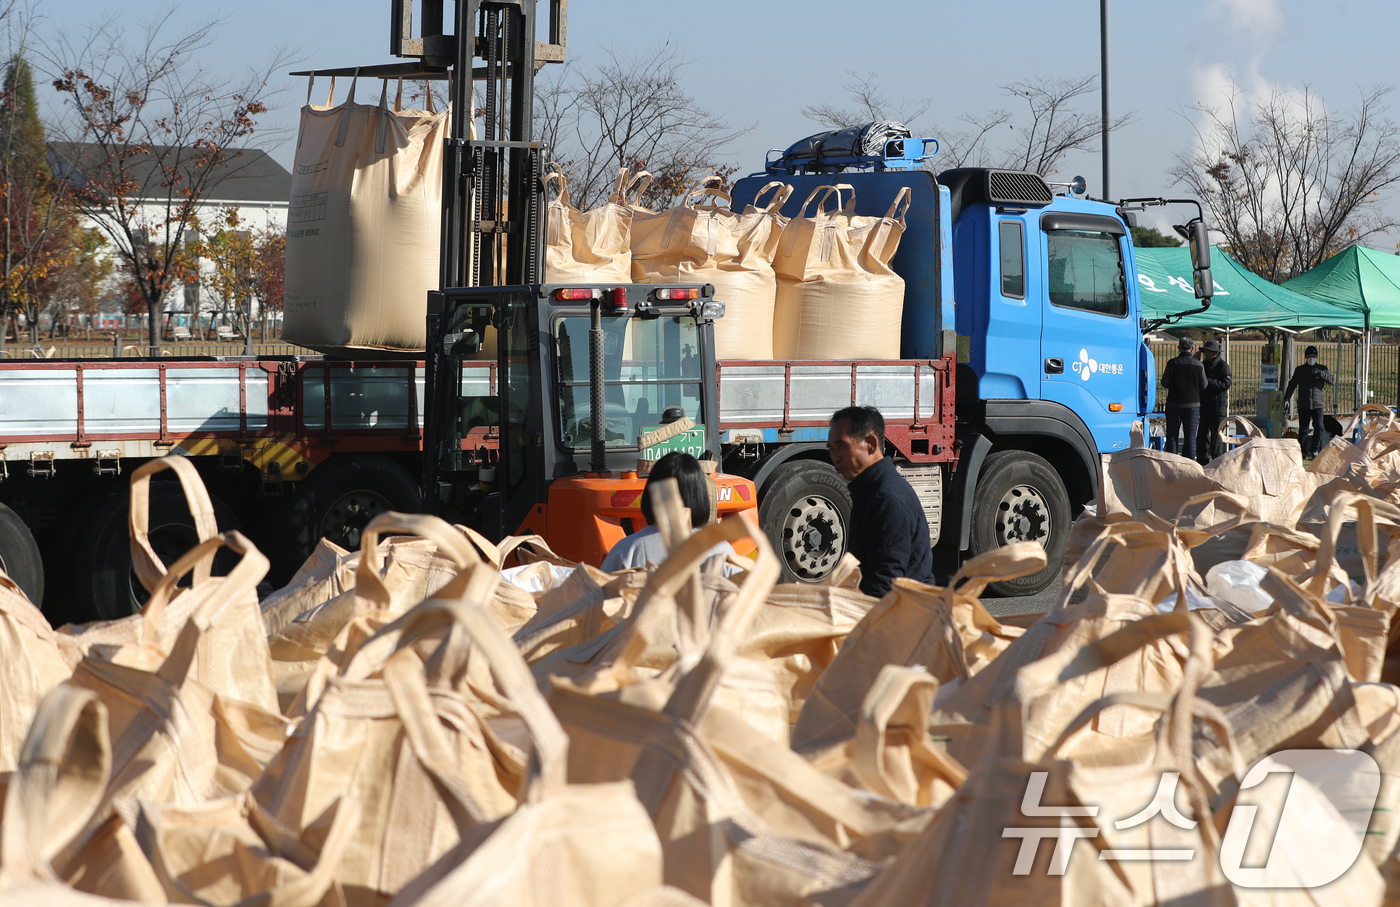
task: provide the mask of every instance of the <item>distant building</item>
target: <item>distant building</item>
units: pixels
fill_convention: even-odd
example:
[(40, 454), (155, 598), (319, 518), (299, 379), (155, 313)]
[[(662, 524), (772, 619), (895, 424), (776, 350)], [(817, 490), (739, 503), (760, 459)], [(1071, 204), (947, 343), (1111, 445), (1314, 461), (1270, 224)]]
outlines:
[[(196, 208), (199, 221), (208, 230), (218, 229), (224, 222), (229, 209), (236, 207), (240, 221), (239, 228), (262, 231), (274, 228), (285, 230), (292, 175), (264, 151), (256, 149), (228, 149), (225, 163), (218, 166), (214, 178), (202, 193)], [(162, 219), (169, 193), (159, 161), (176, 162), (188, 177), (195, 174), (194, 166), (200, 151), (160, 145), (144, 155), (132, 155), (123, 162), (123, 172), (132, 187), (127, 196), (142, 203), (141, 219), (153, 223)], [(107, 165), (108, 154), (100, 145), (87, 143), (52, 142), (48, 144), (50, 166), (56, 174), (65, 175), (76, 188), (103, 181), (99, 175)], [(189, 312), (208, 314), (227, 311), (229, 301), (206, 298), (197, 284), (174, 288), (167, 298), (166, 313), (183, 315), (178, 320), (187, 324)], [(212, 266), (204, 262), (202, 269), (212, 271)]]
[[(216, 223), (228, 208), (236, 206), (249, 227), (262, 230), (274, 226), (285, 228), (292, 175), (264, 151), (255, 149), (229, 149), (226, 164), (217, 167), (216, 178), (204, 193), (198, 206), (199, 218), (206, 224)], [(134, 155), (125, 162), (124, 169), (134, 186), (129, 196), (148, 202), (153, 217), (158, 215), (157, 204), (163, 206), (168, 194), (157, 161), (171, 158), (177, 149), (158, 146), (146, 161)], [(67, 174), (74, 187), (87, 185), (86, 175), (104, 166), (107, 154), (96, 144), (53, 142), (49, 144), (49, 163), (56, 173)], [(185, 154), (193, 159), (199, 153), (188, 149)], [(185, 170), (192, 172), (192, 163)]]

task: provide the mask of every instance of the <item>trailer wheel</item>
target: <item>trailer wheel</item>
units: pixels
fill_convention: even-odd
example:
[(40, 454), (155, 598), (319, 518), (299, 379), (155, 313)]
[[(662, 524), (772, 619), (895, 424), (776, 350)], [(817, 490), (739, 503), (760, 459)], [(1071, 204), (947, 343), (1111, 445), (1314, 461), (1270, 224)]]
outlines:
[[(138, 612), (150, 595), (132, 571), (128, 515), (130, 506), (129, 491), (115, 492), (97, 506), (78, 530), (72, 556), (73, 590), (65, 613), (58, 613), (63, 603), (54, 603), (52, 620), (79, 622), (116, 619)], [(198, 536), (182, 490), (177, 482), (157, 481), (150, 483), (149, 532), (150, 546), (168, 567), (198, 543)], [(217, 525), (221, 532), (242, 529), (236, 515), (222, 500), (211, 494)], [(226, 575), (239, 560), (236, 554), (223, 548), (214, 556), (213, 575)], [(186, 577), (180, 585), (189, 585)]]
[(0, 567), (20, 588), (36, 607), (42, 604), (44, 592), (44, 573), (42, 557), (38, 546), (24, 521), (8, 506), (0, 503)]
[(275, 587), (283, 586), (312, 553), (320, 539), (324, 538), (350, 551), (359, 550), (361, 529), (375, 516), (388, 511), (415, 513), (422, 511), (423, 502), (416, 480), (400, 465), (387, 457), (366, 455), (334, 458), (319, 466), (301, 481), (287, 504), (276, 511), (277, 526), (273, 527), (273, 537), (280, 539), (270, 556), (273, 562), (270, 578)]
[(1014, 542), (1034, 541), (1046, 549), (1047, 567), (1034, 574), (992, 584), (987, 588), (993, 595), (1020, 596), (1035, 594), (1050, 585), (1059, 574), (1068, 537), (1070, 521), (1070, 504), (1062, 479), (1049, 463), (1035, 454), (1016, 449), (991, 453), (983, 464), (972, 507), (971, 553), (975, 556)]
[(803, 460), (780, 466), (764, 487), (759, 504), (761, 527), (782, 561), (781, 582), (816, 582), (824, 578), (834, 569), (846, 550), (851, 513), (851, 500), (845, 483), (831, 465), (821, 461)]

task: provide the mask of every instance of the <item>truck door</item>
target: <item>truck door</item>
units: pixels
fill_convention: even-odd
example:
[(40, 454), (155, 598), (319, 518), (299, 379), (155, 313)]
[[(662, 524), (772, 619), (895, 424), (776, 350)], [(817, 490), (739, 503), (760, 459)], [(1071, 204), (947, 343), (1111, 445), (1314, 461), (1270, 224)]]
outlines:
[(1112, 216), (1052, 210), (1041, 215), (1039, 237), (1042, 285), (1041, 399), (1062, 403), (1078, 414), (1090, 430), (1101, 453), (1129, 446), (1131, 422), (1137, 416), (1140, 327), (1130, 302), (1123, 244), (1128, 241), (1123, 223)]

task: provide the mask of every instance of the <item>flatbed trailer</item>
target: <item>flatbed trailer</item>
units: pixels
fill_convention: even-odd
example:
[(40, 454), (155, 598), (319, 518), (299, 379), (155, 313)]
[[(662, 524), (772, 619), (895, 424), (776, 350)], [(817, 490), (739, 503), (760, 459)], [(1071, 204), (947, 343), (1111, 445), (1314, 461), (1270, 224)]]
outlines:
[[(125, 529), (128, 474), (147, 459), (173, 454), (191, 457), (209, 486), (221, 529), (237, 528), (252, 538), (274, 563), (268, 580), (276, 585), (290, 577), (322, 537), (347, 547), (357, 547), (360, 528), (379, 511), (422, 509), (417, 480), (422, 442), (423, 370), (419, 361), (354, 361), (309, 357), (0, 361), (0, 568), (11, 574), (55, 622), (107, 616), (129, 603), (112, 599), (112, 588), (138, 602), (145, 596), (138, 584), (110, 582), (130, 569)], [(179, 553), (192, 534), (190, 516), (175, 486), (162, 486), (153, 495), (152, 545)], [(492, 381), (495, 363), (484, 363), (483, 380)]]
[[(42, 597), (55, 621), (99, 614), (114, 608), (87, 575), (108, 576), (128, 563), (124, 540), (126, 476), (145, 460), (174, 453), (192, 458), (209, 484), (223, 528), (239, 528), (273, 559), (272, 583), (289, 578), (321, 536), (353, 549), (363, 522), (385, 509), (420, 509), (416, 478), (422, 444), (424, 377), (422, 361), (351, 361), (313, 357), (0, 361), (0, 566)], [(885, 413), (898, 463), (924, 497), (932, 531), (938, 533), (943, 471), (955, 461), (953, 365), (950, 360), (852, 361), (731, 361), (717, 363), (720, 436), (712, 442), (726, 471), (755, 480), (770, 533), (778, 540), (795, 525), (816, 525), (813, 552), (830, 551), (844, 529), (842, 487), (824, 458), (827, 421), (834, 410), (854, 402), (875, 404)], [(153, 533), (158, 545), (164, 532), (173, 551), (188, 534), (188, 516), (170, 490), (156, 496), (165, 520)], [(464, 380), (484, 395), (495, 395), (497, 362), (463, 362)], [(484, 463), (493, 460), (499, 443), (493, 428), (481, 428), (469, 442)], [(814, 505), (801, 492), (813, 481), (829, 486)], [(792, 563), (795, 575), (821, 573), (821, 557), (809, 564)]]

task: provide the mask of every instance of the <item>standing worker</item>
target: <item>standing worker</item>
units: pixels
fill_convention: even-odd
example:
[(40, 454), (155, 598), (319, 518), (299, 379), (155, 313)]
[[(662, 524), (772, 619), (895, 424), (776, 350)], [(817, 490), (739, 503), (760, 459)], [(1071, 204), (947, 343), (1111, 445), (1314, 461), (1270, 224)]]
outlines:
[(905, 577), (931, 585), (934, 581), (929, 531), (922, 504), (908, 481), (896, 471), (893, 461), (883, 455), (884, 423), (882, 413), (870, 406), (849, 406), (838, 411), (831, 417), (828, 446), (832, 464), (847, 482), (853, 503), (848, 549), (861, 563), (860, 591), (878, 599), (890, 591), (894, 578)]
[[(1310, 345), (1305, 350), (1305, 363), (1296, 367), (1284, 393), (1284, 402), (1288, 400), (1296, 386), (1298, 390), (1297, 413), (1299, 421), (1298, 438), (1304, 457), (1314, 457), (1321, 438), (1325, 386), (1335, 385), (1335, 378), (1326, 365), (1319, 362), (1317, 347)], [(1313, 428), (1309, 437), (1309, 423)]]
[(1178, 342), (1179, 355), (1166, 363), (1161, 383), (1167, 389), (1165, 450), (1170, 453), (1177, 453), (1178, 431), (1184, 434), (1181, 456), (1195, 460), (1197, 436), (1201, 411), (1201, 397), (1207, 386), (1205, 370), (1201, 362), (1192, 356), (1194, 341), (1189, 338), (1181, 338)]
[(1197, 459), (1204, 465), (1224, 453), (1224, 441), (1220, 432), (1221, 423), (1228, 411), (1228, 392), (1232, 385), (1232, 374), (1229, 364), (1220, 354), (1220, 345), (1216, 340), (1209, 340), (1202, 346), (1203, 364), (1207, 382), (1207, 387), (1201, 399), (1199, 429), (1197, 435)]

